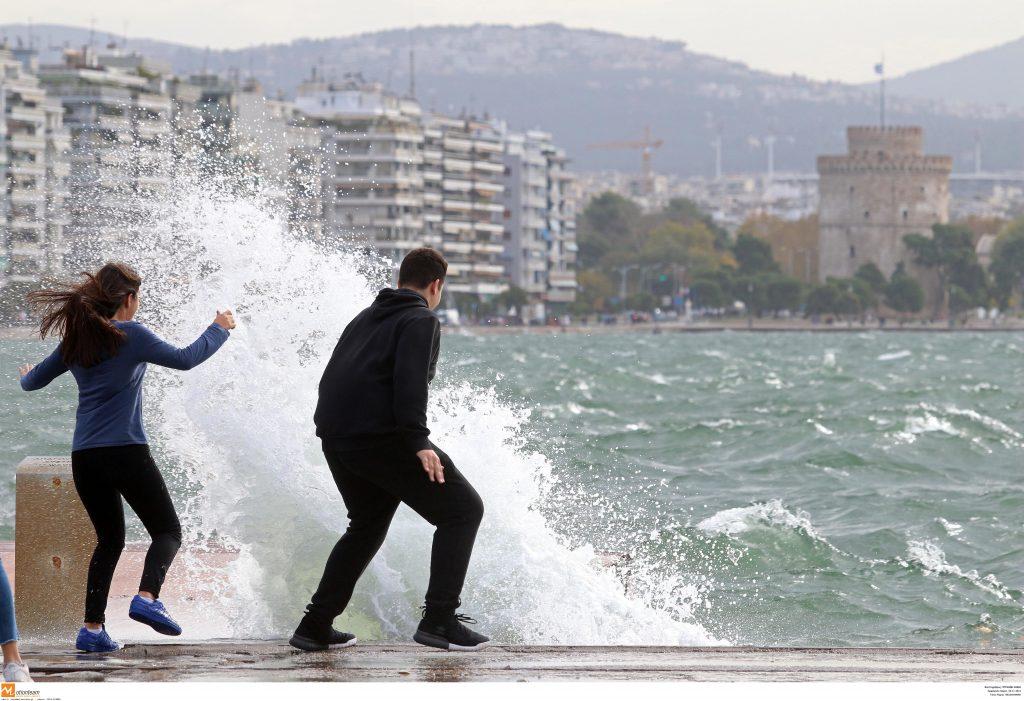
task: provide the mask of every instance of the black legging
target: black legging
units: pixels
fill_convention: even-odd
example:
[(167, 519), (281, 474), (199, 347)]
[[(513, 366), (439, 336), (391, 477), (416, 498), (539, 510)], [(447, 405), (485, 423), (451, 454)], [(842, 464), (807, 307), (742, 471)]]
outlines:
[(308, 607), (302, 626), (305, 633), (322, 635), (348, 604), (358, 579), (382, 544), (399, 503), (405, 503), (436, 528), (433, 541), (426, 605), (441, 610), (457, 608), (477, 531), (483, 515), (483, 504), (478, 494), (443, 451), (432, 445), (444, 467), (444, 484), (431, 482), (415, 453), (397, 443), (356, 451), (332, 449), (325, 440), (324, 454), (348, 511), (349, 525), (329, 556), (321, 582)]
[(147, 444), (86, 449), (72, 452), (72, 464), (75, 486), (96, 531), (97, 545), (89, 566), (84, 621), (91, 623), (103, 623), (109, 590), (116, 566), (125, 545), (125, 526), (122, 496), (139, 517), (153, 540), (146, 557), (139, 589), (158, 596), (167, 571), (181, 544), (181, 527), (164, 481), (151, 456)]

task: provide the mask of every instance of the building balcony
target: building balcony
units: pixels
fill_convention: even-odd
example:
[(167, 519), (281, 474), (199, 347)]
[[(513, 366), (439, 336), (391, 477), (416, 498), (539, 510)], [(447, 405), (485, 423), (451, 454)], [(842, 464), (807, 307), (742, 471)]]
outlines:
[(38, 128), (44, 127), (46, 120), (45, 112), (37, 108), (21, 106), (12, 106), (8, 112), (8, 120), (33, 125)]
[(571, 303), (575, 301), (576, 297), (576, 289), (549, 289), (544, 295), (544, 300), (548, 302), (563, 303)]
[(502, 184), (483, 181), (477, 181), (473, 183), (473, 188), (480, 193), (495, 194), (504, 192), (504, 187)]
[(445, 191), (467, 193), (473, 188), (473, 183), (467, 180), (454, 179), (450, 178), (445, 178), (443, 181), (443, 187)]
[(17, 151), (41, 152), (45, 150), (45, 138), (41, 135), (35, 135), (22, 132), (13, 132), (8, 134), (8, 145), (10, 149)]
[(465, 221), (453, 221), (447, 220), (443, 222), (443, 232), (454, 234), (468, 233), (472, 231), (472, 223)]
[(499, 276), (504, 274), (505, 270), (504, 266), (495, 264), (485, 263), (475, 263), (471, 265), (472, 272), (480, 275), (493, 276)]
[(504, 213), (504, 207), (501, 203), (481, 202), (474, 202), (472, 208), (476, 211), (495, 213)]
[(473, 225), (474, 230), (484, 232), (488, 232), (494, 234), (500, 234), (504, 233), (504, 225), (491, 222), (474, 222)]
[(445, 171), (448, 171), (460, 173), (469, 173), (473, 167), (473, 161), (456, 158), (446, 157), (443, 161), (443, 167)]
[(10, 174), (17, 176), (41, 176), (45, 175), (46, 169), (42, 163), (36, 162), (30, 162), (13, 160), (8, 163), (7, 168)]
[(452, 253), (469, 254), (472, 250), (472, 245), (470, 242), (452, 241), (444, 241), (442, 244), (442, 250), (446, 253)]
[(503, 174), (505, 170), (504, 164), (499, 162), (485, 161), (478, 160), (473, 163), (474, 170), (480, 172), (490, 174)]
[(443, 143), (445, 150), (458, 152), (469, 153), (473, 148), (473, 142), (469, 139), (455, 137), (446, 135), (443, 139)]
[(501, 141), (479, 140), (473, 140), (473, 147), (474, 151), (492, 154), (500, 154), (504, 152), (504, 147)]

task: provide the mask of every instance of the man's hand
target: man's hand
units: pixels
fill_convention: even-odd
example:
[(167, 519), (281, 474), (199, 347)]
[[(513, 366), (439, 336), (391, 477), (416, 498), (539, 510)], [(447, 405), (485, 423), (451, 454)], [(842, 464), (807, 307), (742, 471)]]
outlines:
[(23, 377), (27, 375), (34, 367), (32, 364), (25, 364), (21, 366), (20, 365), (19, 370), (20, 376)]
[(431, 449), (425, 449), (417, 452), (417, 456), (420, 460), (431, 482), (444, 483), (443, 466), (435, 451)]
[(214, 323), (226, 330), (232, 330), (236, 326), (232, 312), (229, 310), (222, 311), (218, 310)]

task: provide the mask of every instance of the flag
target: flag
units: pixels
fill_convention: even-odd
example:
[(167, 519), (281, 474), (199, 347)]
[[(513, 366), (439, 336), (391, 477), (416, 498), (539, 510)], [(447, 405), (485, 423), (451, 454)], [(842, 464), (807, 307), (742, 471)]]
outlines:
[(883, 75), (884, 73), (884, 64), (880, 62), (880, 63), (875, 64), (874, 69), (875, 73), (878, 75)]

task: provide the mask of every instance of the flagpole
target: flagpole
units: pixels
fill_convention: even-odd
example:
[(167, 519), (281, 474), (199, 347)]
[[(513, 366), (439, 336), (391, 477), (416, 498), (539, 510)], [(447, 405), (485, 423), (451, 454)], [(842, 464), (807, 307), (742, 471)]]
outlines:
[(880, 77), (880, 127), (884, 130), (886, 125), (885, 116), (885, 84), (884, 53), (882, 59), (877, 66), (877, 71)]

